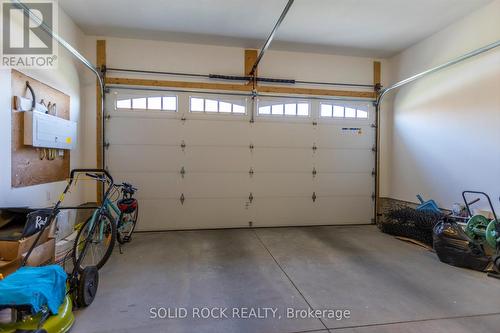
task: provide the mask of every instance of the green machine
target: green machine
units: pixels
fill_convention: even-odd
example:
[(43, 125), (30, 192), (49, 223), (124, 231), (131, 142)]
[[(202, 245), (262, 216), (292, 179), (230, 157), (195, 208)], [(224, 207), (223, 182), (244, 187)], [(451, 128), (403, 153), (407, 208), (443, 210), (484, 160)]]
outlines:
[[(493, 262), (494, 266), (498, 273), (489, 275), (499, 278), (500, 268), (500, 221), (498, 218), (489, 195), (483, 192), (477, 191), (464, 191), (462, 195), (468, 214), (470, 217), (465, 228), (465, 232), (471, 239), (477, 243), (490, 248), (494, 251)], [(486, 198), (490, 209), (493, 215), (493, 219), (491, 220), (482, 215), (472, 215), (471, 206), (481, 200), (481, 198), (477, 198), (471, 201), (467, 199), (472, 195), (478, 195)]]

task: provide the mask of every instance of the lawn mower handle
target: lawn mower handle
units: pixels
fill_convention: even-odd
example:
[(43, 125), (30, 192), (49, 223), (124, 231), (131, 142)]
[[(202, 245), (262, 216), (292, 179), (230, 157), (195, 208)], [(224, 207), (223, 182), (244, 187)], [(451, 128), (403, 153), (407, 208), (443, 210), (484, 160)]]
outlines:
[(73, 179), (76, 172), (77, 173), (102, 173), (110, 180), (113, 185), (114, 181), (112, 177), (108, 171), (104, 169), (73, 169), (72, 171), (71, 169), (70, 178)]
[(490, 198), (488, 194), (484, 192), (478, 191), (463, 191), (462, 194), (467, 211), (470, 217), (472, 214), (469, 206), (481, 200), (479, 198), (474, 200), (470, 202), (468, 202), (466, 198), (466, 194), (478, 194), (483, 196), (487, 198), (488, 203), (490, 207), (495, 220), (498, 220), (497, 216)]

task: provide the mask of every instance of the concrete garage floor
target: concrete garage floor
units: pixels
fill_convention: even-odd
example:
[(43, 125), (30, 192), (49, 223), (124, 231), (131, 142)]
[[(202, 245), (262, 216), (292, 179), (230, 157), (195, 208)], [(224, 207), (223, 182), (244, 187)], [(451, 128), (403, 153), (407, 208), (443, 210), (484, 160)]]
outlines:
[[(121, 255), (116, 251), (106, 266), (101, 270), (99, 291), (94, 303), (88, 308), (77, 312), (73, 332), (238, 332), (288, 333), (309, 332), (375, 333), (386, 332), (500, 332), (500, 281), (488, 277), (482, 273), (453, 267), (439, 262), (435, 254), (381, 233), (374, 226), (324, 227), (302, 227), (259, 229), (188, 231), (137, 234)], [(345, 309), (350, 311), (350, 318), (339, 320), (324, 318), (286, 319), (286, 308), (308, 309)], [(231, 318), (232, 308), (277, 308), (276, 318), (258, 319), (243, 319)], [(150, 319), (150, 307), (187, 308), (188, 314), (186, 319)], [(228, 307), (228, 319), (192, 319), (192, 309), (203, 307)]]

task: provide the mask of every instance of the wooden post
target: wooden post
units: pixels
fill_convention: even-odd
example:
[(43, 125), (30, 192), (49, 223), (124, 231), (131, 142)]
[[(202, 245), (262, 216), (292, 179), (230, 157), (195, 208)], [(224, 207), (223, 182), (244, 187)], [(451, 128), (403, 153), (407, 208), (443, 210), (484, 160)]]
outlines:
[[(102, 135), (103, 131), (102, 124), (102, 115), (103, 111), (101, 101), (101, 89), (98, 81), (96, 81), (96, 168), (104, 168), (102, 156), (103, 152), (103, 146)], [(104, 66), (106, 66), (106, 40), (97, 40), (96, 45), (96, 66), (100, 69)], [(101, 202), (103, 194), (102, 190), (102, 186), (98, 183), (97, 190), (97, 202)]]
[[(250, 49), (245, 49), (244, 66), (244, 75), (246, 76), (250, 75), (250, 73), (258, 55), (258, 50)], [(257, 76), (258, 69), (257, 68), (254, 74)], [(252, 85), (253, 83), (251, 80), (249, 83), (248, 81), (248, 85)], [(258, 83), (256, 82), (255, 82), (256, 85)]]
[[(378, 217), (380, 210), (380, 112), (377, 112), (375, 116), (376, 116), (375, 124), (376, 136), (376, 141), (375, 146), (376, 148), (375, 169), (375, 223), (379, 222), (378, 221)], [(375, 91), (377, 98), (381, 87), (381, 61), (373, 61), (373, 83), (375, 87)], [(376, 109), (380, 110), (379, 108)]]
[(373, 64), (373, 70), (374, 68), (373, 77), (373, 81), (374, 85), (380, 85), (381, 83), (381, 62), (379, 61), (374, 61)]

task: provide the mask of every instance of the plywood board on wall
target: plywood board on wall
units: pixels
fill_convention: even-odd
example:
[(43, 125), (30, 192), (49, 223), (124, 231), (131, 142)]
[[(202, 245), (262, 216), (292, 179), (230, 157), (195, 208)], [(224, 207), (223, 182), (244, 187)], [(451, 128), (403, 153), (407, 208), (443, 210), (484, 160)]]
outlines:
[(24, 112), (15, 110), (14, 105), (14, 96), (23, 96), (27, 98), (32, 98), (26, 86), (28, 80), (35, 93), (36, 102), (40, 102), (43, 99), (46, 105), (49, 102), (56, 103), (57, 111), (57, 116), (69, 120), (70, 110), (70, 97), (58, 90), (15, 70), (12, 70), (11, 82), (12, 88), (12, 100), (11, 104), (12, 120), (12, 147), (11, 170), (11, 181), (12, 187), (16, 188), (53, 182), (62, 181), (69, 177), (70, 167), (70, 154), (69, 150), (64, 150), (64, 157), (57, 154), (54, 160), (40, 159), (40, 148), (24, 145)]

